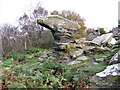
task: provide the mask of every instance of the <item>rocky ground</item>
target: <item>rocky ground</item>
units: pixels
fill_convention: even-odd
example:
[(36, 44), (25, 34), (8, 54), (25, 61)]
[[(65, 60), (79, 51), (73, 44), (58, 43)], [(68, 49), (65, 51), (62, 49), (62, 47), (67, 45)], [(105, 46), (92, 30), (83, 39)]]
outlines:
[[(95, 66), (94, 68), (102, 62), (106, 62), (106, 66), (104, 70), (93, 75), (92, 76), (89, 80), (93, 83), (99, 86), (110, 87), (116, 87), (120, 86), (119, 80), (120, 78), (120, 60), (119, 56), (120, 54), (119, 45), (120, 33), (120, 29), (116, 28), (113, 30), (107, 33), (100, 33), (102, 32), (98, 30), (94, 30), (90, 32), (87, 36), (87, 38), (83, 37), (78, 39), (75, 39), (69, 38), (69, 40), (67, 40), (68, 38), (66, 37), (72, 37), (72, 34), (74, 34), (77, 30), (80, 27), (75, 24), (77, 23), (74, 23), (74, 28), (73, 25), (73, 21), (72, 23), (68, 21), (63, 19), (64, 18), (60, 18), (61, 21), (57, 25), (59, 26), (56, 26), (59, 32), (57, 35), (59, 39), (55, 39), (57, 43), (56, 47), (56, 51), (59, 51), (64, 49), (69, 49), (69, 54), (68, 52), (63, 54), (62, 58), (60, 58), (61, 61), (65, 63), (67, 63), (72, 66), (79, 64), (83, 62), (87, 62), (85, 66), (89, 67), (94, 66)], [(46, 24), (50, 26), (52, 25), (48, 22), (47, 21), (48, 19), (42, 22), (42, 23)], [(57, 31), (55, 31), (56, 29), (53, 28), (52, 30), (53, 30), (56, 32), (54, 33), (58, 33)], [(95, 58), (98, 54), (99, 58)], [(38, 23), (41, 25), (41, 24), (39, 21)], [(51, 19), (55, 19), (57, 18), (53, 18)], [(71, 50), (71, 46), (73, 46), (72, 48)], [(54, 24), (54, 22), (51, 23)], [(62, 38), (64, 36), (63, 40)], [(59, 56), (58, 54), (57, 58)], [(60, 31), (59, 29), (60, 27)], [(60, 35), (64, 35), (62, 36)], [(59, 45), (58, 43), (59, 41)], [(62, 21), (63, 20), (65, 21)], [(65, 27), (62, 27), (63, 26)], [(74, 30), (74, 33), (73, 32)], [(66, 47), (67, 45), (67, 48)], [(112, 48), (113, 47), (115, 48)], [(103, 57), (104, 56), (106, 57)], [(84, 65), (83, 66), (84, 68)], [(80, 69), (80, 66), (79, 67)]]
[(3, 85), (1, 86), (4, 88), (15, 88), (19, 86), (21, 88), (75, 88), (93, 88), (112, 87), (116, 87), (116, 88), (120, 87), (120, 53), (119, 44), (120, 44), (119, 40), (120, 30), (116, 29), (112, 31), (107, 33), (101, 34), (99, 30), (94, 30), (88, 33), (86, 37), (84, 35), (79, 38), (75, 38), (75, 36), (78, 31), (81, 32), (80, 27), (76, 22), (73, 22), (58, 16), (52, 16), (54, 17), (49, 17), (38, 19), (37, 23), (45, 27), (51, 31), (55, 40), (53, 44), (53, 48), (52, 50), (42, 49), (37, 49), (25, 51), (24, 53), (13, 52), (8, 55), (5, 59), (0, 66), (3, 68), (3, 72), (1, 75), (3, 80), (1, 81)]

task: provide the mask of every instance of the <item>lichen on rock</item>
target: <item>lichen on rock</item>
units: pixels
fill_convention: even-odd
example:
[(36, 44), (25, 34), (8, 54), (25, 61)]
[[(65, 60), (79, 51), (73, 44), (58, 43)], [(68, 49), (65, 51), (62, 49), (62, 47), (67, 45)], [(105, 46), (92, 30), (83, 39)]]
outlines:
[[(82, 32), (85, 32), (81, 30), (80, 31), (80, 27), (81, 27), (77, 22), (69, 20), (61, 16), (57, 15), (50, 15), (52, 16), (42, 17), (37, 20), (37, 23), (44, 27), (49, 29), (49, 31), (50, 29), (52, 33), (55, 41), (54, 41), (53, 45), (53, 49), (57, 51), (67, 51), (67, 52), (73, 49), (73, 47), (71, 46), (75, 45), (76, 41), (75, 43), (75, 39), (77, 39), (78, 37), (81, 38), (81, 36), (84, 38), (86, 36), (82, 35)], [(77, 38), (75, 37), (78, 32), (79, 32), (79, 34), (78, 36), (77, 34)], [(70, 47), (68, 51), (68, 46)], [(67, 43), (68, 44), (63, 44), (63, 43)], [(81, 31), (81, 34), (80, 33)]]

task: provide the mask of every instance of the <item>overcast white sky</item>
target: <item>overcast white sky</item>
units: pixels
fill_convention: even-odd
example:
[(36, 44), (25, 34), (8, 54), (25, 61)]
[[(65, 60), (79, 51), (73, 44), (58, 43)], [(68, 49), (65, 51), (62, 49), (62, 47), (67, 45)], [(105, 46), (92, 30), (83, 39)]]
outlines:
[[(85, 21), (87, 27), (94, 28), (100, 27), (109, 28), (116, 27), (118, 24), (118, 1), (120, 0), (0, 0), (0, 24), (6, 23), (15, 24), (20, 16), (22, 16), (24, 12), (31, 9), (33, 7), (35, 7), (38, 2), (41, 2), (43, 7), (49, 11), (58, 10), (58, 11), (63, 10), (72, 10), (78, 13), (83, 17), (84, 17)], [(31, 8), (30, 7), (31, 4)]]

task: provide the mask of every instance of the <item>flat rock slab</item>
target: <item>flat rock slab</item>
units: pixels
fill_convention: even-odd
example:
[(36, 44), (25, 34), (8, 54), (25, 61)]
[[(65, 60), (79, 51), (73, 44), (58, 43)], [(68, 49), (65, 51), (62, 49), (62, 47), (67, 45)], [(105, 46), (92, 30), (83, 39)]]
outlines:
[(101, 44), (106, 43), (110, 43), (113, 37), (113, 34), (111, 33), (106, 33), (108, 34), (104, 34), (100, 36), (98, 36), (91, 41), (84, 41), (88, 43), (93, 43), (100, 46)]

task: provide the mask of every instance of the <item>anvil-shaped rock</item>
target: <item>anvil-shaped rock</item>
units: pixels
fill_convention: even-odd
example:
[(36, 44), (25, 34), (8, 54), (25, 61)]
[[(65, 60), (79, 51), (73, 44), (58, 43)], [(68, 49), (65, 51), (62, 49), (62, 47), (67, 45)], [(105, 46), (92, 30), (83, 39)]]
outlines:
[(65, 50), (65, 48), (66, 44), (70, 44), (69, 43), (74, 41), (73, 37), (75, 33), (79, 30), (80, 30), (80, 26), (81, 27), (78, 23), (67, 19), (57, 15), (54, 15), (46, 17), (42, 17), (38, 19), (37, 18), (37, 23), (46, 28), (50, 30), (51, 30), (52, 33), (54, 38), (55, 42), (53, 46), (54, 49), (57, 50)]

